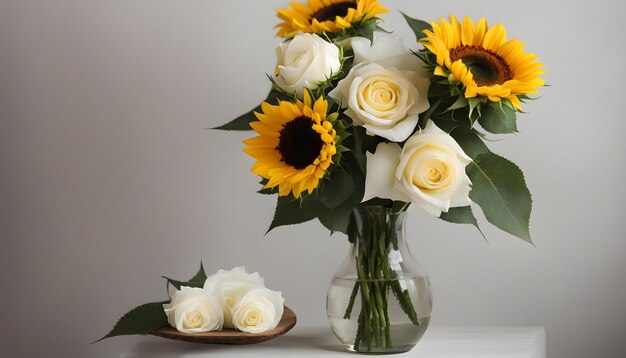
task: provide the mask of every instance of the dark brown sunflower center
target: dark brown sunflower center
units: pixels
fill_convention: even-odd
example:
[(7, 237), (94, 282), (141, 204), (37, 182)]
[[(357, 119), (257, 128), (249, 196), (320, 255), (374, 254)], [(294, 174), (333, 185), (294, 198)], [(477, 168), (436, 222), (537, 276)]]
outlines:
[(513, 74), (508, 64), (502, 56), (490, 50), (476, 46), (461, 46), (450, 50), (450, 56), (452, 63), (460, 59), (468, 68), (473, 75), (474, 80), (478, 86), (490, 86), (498, 84), (502, 84), (507, 81), (513, 79)]
[(312, 164), (319, 155), (323, 145), (323, 143), (319, 133), (312, 129), (313, 121), (309, 118), (304, 116), (300, 116), (285, 124), (280, 132), (278, 150), (281, 155), (281, 161), (299, 170), (303, 169)]
[(350, 8), (354, 9), (358, 8), (355, 1), (346, 1), (330, 5), (319, 10), (310, 17), (315, 19), (319, 22), (328, 21), (334, 21), (337, 16), (342, 17), (346, 16)]

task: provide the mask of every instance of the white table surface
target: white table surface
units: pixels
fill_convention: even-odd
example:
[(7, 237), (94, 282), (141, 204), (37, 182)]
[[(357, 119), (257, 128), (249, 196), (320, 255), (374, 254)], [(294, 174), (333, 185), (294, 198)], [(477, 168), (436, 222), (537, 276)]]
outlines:
[[(239, 346), (213, 345), (205, 345), (171, 341), (154, 337), (148, 337), (124, 352), (119, 358), (200, 358), (217, 356), (238, 358), (253, 357), (351, 357), (342, 348), (328, 327), (319, 328), (297, 327), (283, 336), (270, 341), (258, 344)], [(413, 350), (396, 356), (435, 358), (545, 358), (545, 329), (541, 327), (498, 327), (488, 328), (466, 327), (430, 327), (423, 338)]]

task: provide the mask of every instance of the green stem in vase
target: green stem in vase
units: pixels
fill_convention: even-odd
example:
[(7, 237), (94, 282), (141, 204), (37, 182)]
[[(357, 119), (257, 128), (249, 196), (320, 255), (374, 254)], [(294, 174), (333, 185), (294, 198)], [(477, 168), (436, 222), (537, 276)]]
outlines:
[[(362, 291), (364, 297), (363, 304), (364, 321), (365, 325), (364, 329), (365, 333), (365, 339), (366, 343), (367, 351), (371, 351), (372, 346), (371, 345), (371, 335), (372, 331), (371, 322), (371, 315), (369, 301), (369, 296), (365, 295), (364, 291)], [(363, 287), (367, 287), (366, 283)]]
[(386, 348), (392, 348), (393, 346), (391, 336), (390, 321), (388, 311), (388, 291), (389, 287), (387, 283), (383, 284), (383, 293), (384, 291), (383, 300), (383, 308), (385, 324), (385, 336)]
[(381, 348), (393, 348), (392, 331), (388, 308), (388, 303), (390, 291), (394, 294), (401, 307), (414, 325), (420, 325), (408, 291), (403, 289), (400, 280), (405, 278), (398, 276), (398, 272), (394, 271), (390, 265), (390, 251), (399, 249), (396, 228), (397, 216), (378, 216), (367, 212), (361, 225), (361, 229), (351, 241), (357, 244), (356, 262), (357, 276), (357, 281), (354, 286), (343, 319), (349, 319), (353, 311), (357, 295), (361, 295), (361, 311), (358, 318), (358, 325), (354, 345), (354, 351), (366, 350), (371, 353), (373, 346)]
[(365, 326), (364, 319), (365, 310), (362, 309), (359, 315), (358, 320), (358, 325), (355, 342), (354, 345), (354, 350), (358, 352), (360, 344), (363, 338), (364, 330)]
[(381, 347), (381, 343), (380, 330), (381, 330), (380, 323), (380, 317), (376, 305), (376, 301), (375, 297), (376, 293), (375, 283), (372, 281), (372, 290), (370, 290), (372, 297), (370, 297), (370, 302), (372, 302), (371, 308), (372, 328), (375, 342), (377, 347)]
[(348, 306), (345, 313), (343, 317), (343, 319), (349, 319), (351, 318), (351, 314), (353, 309), (357, 294), (358, 294), (360, 283), (357, 281), (354, 286), (351, 293)]

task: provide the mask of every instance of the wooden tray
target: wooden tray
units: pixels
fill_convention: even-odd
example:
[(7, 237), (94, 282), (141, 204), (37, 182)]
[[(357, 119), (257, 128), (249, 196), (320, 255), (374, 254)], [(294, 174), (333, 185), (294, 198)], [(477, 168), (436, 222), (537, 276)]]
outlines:
[(285, 306), (282, 318), (276, 328), (260, 333), (255, 334), (242, 332), (226, 328), (221, 331), (215, 331), (209, 332), (188, 334), (179, 332), (174, 328), (169, 326), (158, 329), (149, 333), (152, 335), (169, 339), (178, 340), (195, 343), (212, 344), (222, 344), (239, 345), (259, 343), (273, 339), (284, 334), (293, 328), (297, 321), (295, 313), (289, 308)]

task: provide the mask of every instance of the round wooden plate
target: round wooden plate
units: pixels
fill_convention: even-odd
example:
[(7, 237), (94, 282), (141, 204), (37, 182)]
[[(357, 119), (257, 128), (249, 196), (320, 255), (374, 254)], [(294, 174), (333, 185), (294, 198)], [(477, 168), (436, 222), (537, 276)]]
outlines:
[(149, 333), (152, 335), (169, 339), (178, 340), (196, 343), (211, 344), (222, 344), (239, 345), (259, 343), (273, 339), (284, 334), (293, 328), (297, 321), (295, 313), (289, 308), (285, 306), (282, 318), (276, 328), (257, 334), (248, 333), (226, 328), (221, 331), (215, 331), (209, 332), (188, 334), (179, 332), (174, 328), (169, 326), (158, 329)]

